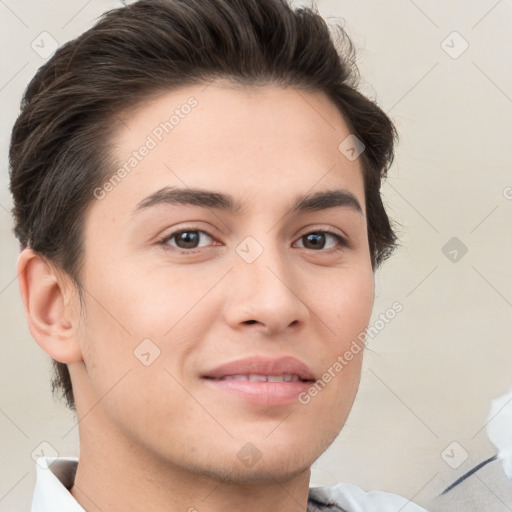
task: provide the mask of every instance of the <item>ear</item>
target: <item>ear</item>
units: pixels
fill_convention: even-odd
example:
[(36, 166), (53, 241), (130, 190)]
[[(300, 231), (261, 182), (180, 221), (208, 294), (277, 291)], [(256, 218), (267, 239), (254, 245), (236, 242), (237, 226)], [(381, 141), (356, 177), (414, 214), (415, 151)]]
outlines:
[(78, 335), (79, 306), (77, 300), (76, 288), (68, 277), (56, 270), (30, 248), (25, 248), (18, 257), (17, 270), (19, 287), (31, 335), (44, 351), (55, 360), (66, 364), (83, 361)]

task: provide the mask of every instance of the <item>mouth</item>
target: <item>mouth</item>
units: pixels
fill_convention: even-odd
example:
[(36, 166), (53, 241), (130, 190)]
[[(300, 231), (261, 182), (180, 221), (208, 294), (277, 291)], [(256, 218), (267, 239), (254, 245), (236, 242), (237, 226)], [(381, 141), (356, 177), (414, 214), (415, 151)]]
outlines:
[(261, 382), (314, 382), (314, 379), (304, 379), (297, 375), (288, 374), (280, 375), (272, 375), (250, 374), (237, 374), (233, 375), (226, 375), (218, 378), (214, 377), (209, 377), (207, 376), (203, 378), (221, 381), (233, 380), (238, 381)]
[(271, 358), (260, 356), (253, 356), (228, 362), (204, 373), (201, 377), (212, 379), (224, 379), (232, 377), (238, 380), (261, 381), (282, 381), (287, 382), (300, 380), (305, 381), (311, 381), (316, 380), (313, 372), (306, 364), (292, 356), (285, 356), (277, 358)]
[(296, 402), (300, 393), (307, 391), (316, 380), (312, 370), (306, 365), (297, 359), (289, 356), (276, 359), (257, 357), (247, 358), (226, 363), (202, 375), (202, 379), (210, 388), (227, 395), (236, 400), (241, 400), (246, 403), (268, 407), (275, 406), (281, 406)]

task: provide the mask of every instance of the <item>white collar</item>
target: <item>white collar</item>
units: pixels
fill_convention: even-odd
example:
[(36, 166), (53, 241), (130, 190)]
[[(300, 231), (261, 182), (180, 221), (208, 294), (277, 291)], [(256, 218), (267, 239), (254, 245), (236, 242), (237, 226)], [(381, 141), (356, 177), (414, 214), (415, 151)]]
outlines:
[(37, 478), (32, 501), (31, 512), (85, 512), (69, 491), (73, 483), (78, 462), (77, 458), (57, 457), (39, 457), (36, 464), (37, 470)]
[[(428, 511), (404, 497), (400, 496), (396, 494), (377, 490), (368, 492), (355, 485), (346, 483), (340, 483), (330, 486), (316, 487), (310, 488), (309, 496), (316, 498), (325, 503), (335, 503), (342, 511), (349, 512), (428, 512)], [(336, 510), (327, 507), (325, 510)]]

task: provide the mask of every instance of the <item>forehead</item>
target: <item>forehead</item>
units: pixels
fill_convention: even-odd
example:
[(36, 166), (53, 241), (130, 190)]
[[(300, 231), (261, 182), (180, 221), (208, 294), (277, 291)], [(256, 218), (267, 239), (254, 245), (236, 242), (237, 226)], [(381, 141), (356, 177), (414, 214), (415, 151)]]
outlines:
[(361, 159), (349, 160), (340, 149), (340, 145), (351, 133), (339, 110), (323, 93), (302, 91), (269, 85), (255, 87), (235, 86), (224, 81), (217, 81), (207, 85), (196, 85), (165, 93), (118, 116), (119, 124), (112, 141), (112, 151), (117, 161), (116, 168), (110, 171), (110, 182), (103, 206), (107, 203), (125, 214), (148, 195), (166, 186), (228, 191), (240, 201), (261, 208), (274, 208), (281, 200), (289, 205), (291, 198), (311, 191), (342, 188), (352, 191), (365, 209)]

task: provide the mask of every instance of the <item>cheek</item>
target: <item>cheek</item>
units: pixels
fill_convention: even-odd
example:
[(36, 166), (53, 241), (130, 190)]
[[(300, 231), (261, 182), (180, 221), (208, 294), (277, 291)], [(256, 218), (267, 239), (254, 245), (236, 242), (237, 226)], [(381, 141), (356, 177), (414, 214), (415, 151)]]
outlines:
[(359, 385), (364, 349), (364, 333), (371, 317), (374, 298), (374, 273), (370, 272), (346, 272), (338, 283), (330, 282), (322, 294), (316, 289), (314, 315), (320, 338), (318, 353), (322, 352), (321, 361), (322, 374), (318, 380), (299, 400), (304, 406), (309, 416), (321, 422), (330, 433), (326, 438), (330, 439), (338, 433), (344, 424), (352, 407)]
[(340, 272), (339, 277), (333, 275), (321, 281), (317, 280), (311, 283), (308, 295), (311, 299), (311, 307), (313, 311), (329, 330), (329, 339), (335, 340), (343, 345), (366, 329), (372, 313), (374, 298), (374, 276), (371, 270), (354, 269), (353, 271)]
[[(371, 270), (354, 269), (354, 271), (340, 272), (339, 281), (331, 277), (328, 282), (324, 282), (323, 291), (318, 287), (318, 280), (310, 288), (312, 316), (321, 334), (321, 366), (324, 372), (315, 393), (322, 394), (322, 400), (316, 400), (316, 406), (320, 407), (321, 402), (332, 404), (339, 415), (338, 421), (342, 421), (350, 409), (359, 384), (364, 348), (364, 333), (370, 320), (374, 301), (374, 276)], [(316, 413), (323, 414), (323, 409), (319, 408)]]
[(162, 274), (137, 272), (125, 265), (112, 269), (110, 276), (98, 273), (94, 282), (88, 283), (90, 292), (86, 301), (86, 319), (85, 326), (87, 333), (85, 337), (98, 353), (107, 354), (109, 350), (116, 354), (119, 361), (131, 353), (136, 346), (146, 338), (158, 340), (165, 336), (179, 320), (200, 298), (204, 291), (197, 286), (190, 286), (176, 278), (172, 279), (164, 279)]
[[(129, 272), (127, 268), (119, 267), (110, 269), (111, 273), (98, 271), (94, 280), (89, 280), (85, 285), (87, 290), (84, 308), (84, 318), (80, 331), (84, 361), (89, 375), (89, 381), (97, 397), (106, 394), (122, 378), (124, 388), (136, 380), (140, 385), (129, 392), (134, 398), (152, 390), (173, 387), (172, 379), (163, 368), (182, 368), (182, 363), (194, 346), (187, 339), (200, 339), (211, 323), (205, 320), (207, 308), (212, 302), (200, 300), (215, 283), (216, 275), (194, 280), (185, 275), (162, 280), (162, 272)], [(195, 286), (189, 285), (196, 282)], [(128, 378), (123, 378), (128, 373)]]
[[(181, 361), (182, 355), (179, 350), (172, 351), (162, 342), (161, 331), (170, 329), (172, 319), (169, 314), (158, 317), (163, 311), (163, 307), (146, 309), (144, 296), (141, 292), (129, 304), (118, 294), (110, 293), (107, 295), (96, 296), (98, 300), (89, 300), (87, 305), (86, 320), (81, 336), (84, 341), (84, 360), (88, 374), (87, 385), (92, 392), (92, 401), (87, 410), (98, 404), (97, 414), (104, 414), (106, 420), (116, 425), (129, 435), (136, 435), (138, 428), (150, 431), (156, 418), (168, 415), (172, 417), (172, 403), (176, 398), (182, 404), (181, 409), (183, 415), (189, 409), (188, 396), (174, 378), (174, 370), (167, 371), (169, 355)], [(110, 304), (116, 304), (116, 308), (108, 311), (100, 305), (100, 297)], [(177, 380), (181, 381), (181, 375), (176, 375)]]

